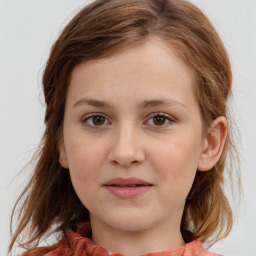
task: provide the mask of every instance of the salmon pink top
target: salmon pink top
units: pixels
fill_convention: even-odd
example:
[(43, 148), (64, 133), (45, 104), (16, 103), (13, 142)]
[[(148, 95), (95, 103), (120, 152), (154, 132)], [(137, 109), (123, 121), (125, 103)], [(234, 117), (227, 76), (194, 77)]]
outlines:
[[(105, 249), (103, 247), (94, 245), (90, 238), (88, 238), (91, 231), (90, 223), (80, 223), (76, 225), (76, 230), (68, 230), (63, 238), (56, 244), (51, 246), (45, 247), (39, 247), (32, 251), (24, 253), (23, 256), (111, 256), (125, 256), (119, 253), (110, 253)], [(183, 246), (173, 249), (163, 251), (144, 254), (143, 256), (222, 256), (222, 255), (211, 253), (207, 251), (199, 240), (195, 240), (189, 243), (188, 243)]]

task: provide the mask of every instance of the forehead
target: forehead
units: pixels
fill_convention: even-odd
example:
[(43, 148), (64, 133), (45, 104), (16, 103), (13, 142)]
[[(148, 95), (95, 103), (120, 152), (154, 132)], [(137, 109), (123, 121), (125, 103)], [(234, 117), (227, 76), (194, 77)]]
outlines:
[[(131, 71), (136, 74), (140, 70), (142, 66), (145, 71), (158, 71), (163, 70), (158, 74), (166, 72), (184, 73), (186, 72), (189, 79), (195, 80), (195, 76), (194, 72), (179, 56), (179, 54), (171, 44), (168, 44), (159, 38), (151, 36), (147, 39), (139, 42), (129, 47), (125, 47), (123, 51), (119, 49), (118, 51), (113, 53), (113, 55), (109, 54), (107, 58), (94, 59), (82, 62), (75, 66), (71, 74), (71, 80), (74, 81), (75, 77), (79, 77), (79, 75), (93, 72), (93, 74), (100, 72), (103, 74), (105, 70), (109, 74), (112, 68), (114, 73), (114, 69), (117, 68), (119, 72), (124, 71), (120, 74), (131, 72)], [(115, 76), (118, 76), (120, 73), (115, 72)], [(143, 77), (143, 72), (139, 74)], [(98, 78), (95, 75), (94, 78)]]
[(119, 90), (123, 88), (123, 92), (128, 96), (129, 94), (134, 95), (139, 93), (147, 98), (147, 95), (167, 94), (181, 94), (189, 92), (193, 92), (194, 76), (193, 72), (179, 57), (177, 53), (173, 48), (157, 38), (150, 38), (142, 43), (118, 53), (110, 57), (83, 62), (77, 65), (72, 72), (70, 86), (68, 94), (68, 98), (72, 98), (74, 94), (78, 95), (95, 93), (110, 98)]

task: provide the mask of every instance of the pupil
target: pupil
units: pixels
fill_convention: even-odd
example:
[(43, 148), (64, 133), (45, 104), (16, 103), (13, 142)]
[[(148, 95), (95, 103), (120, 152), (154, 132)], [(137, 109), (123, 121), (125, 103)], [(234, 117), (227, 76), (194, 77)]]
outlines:
[(158, 125), (163, 125), (165, 122), (165, 117), (157, 116), (155, 118), (154, 116), (154, 120), (153, 118), (155, 124)]
[(93, 116), (93, 121), (94, 125), (100, 125), (104, 124), (105, 118), (100, 116), (95, 116), (94, 118)]

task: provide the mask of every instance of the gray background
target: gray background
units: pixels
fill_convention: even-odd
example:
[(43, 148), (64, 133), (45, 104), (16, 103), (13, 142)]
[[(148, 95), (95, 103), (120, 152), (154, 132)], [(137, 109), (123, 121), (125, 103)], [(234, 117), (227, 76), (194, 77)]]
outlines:
[[(39, 142), (44, 128), (43, 123), (44, 108), (41, 87), (41, 76), (49, 51), (50, 47), (63, 27), (82, 6), (89, 2), (84, 0), (0, 0), (0, 130), (0, 161), (1, 165), (0, 184), (0, 255), (5, 255), (9, 238), (9, 224), (12, 206), (25, 183), (30, 170), (25, 170), (22, 175), (15, 177), (32, 156)], [(242, 143), (238, 143), (241, 154), (241, 164), (244, 192), (244, 200), (241, 204), (239, 210), (235, 210), (237, 218), (234, 228), (229, 237), (213, 246), (212, 251), (231, 256), (250, 256), (255, 255), (256, 231), (256, 202), (255, 198), (256, 192), (256, 156), (255, 152), (256, 144), (256, 99), (256, 0), (193, 0), (208, 16), (213, 23), (223, 39), (231, 58), (234, 75), (234, 95), (236, 107), (234, 108), (233, 115), (240, 130)]]

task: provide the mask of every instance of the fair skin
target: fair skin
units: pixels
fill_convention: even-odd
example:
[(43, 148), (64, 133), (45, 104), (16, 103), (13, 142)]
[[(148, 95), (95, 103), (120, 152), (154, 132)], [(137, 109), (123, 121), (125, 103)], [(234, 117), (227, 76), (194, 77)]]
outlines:
[(199, 107), (193, 92), (194, 80), (193, 72), (176, 56), (175, 51), (166, 46), (160, 39), (150, 38), (142, 44), (124, 51), (110, 58), (90, 61), (81, 63), (74, 68), (67, 96), (63, 127), (63, 136), (59, 144), (60, 163), (64, 168), (69, 169), (73, 186), (79, 198), (89, 211), (92, 228), (92, 239), (94, 244), (102, 246), (112, 252), (117, 252), (132, 256), (169, 249), (184, 245), (180, 230), (180, 224), (186, 198), (192, 185), (197, 170), (206, 171), (212, 168), (220, 157), (226, 137), (226, 120), (223, 116), (215, 120), (210, 128), (204, 131)]

